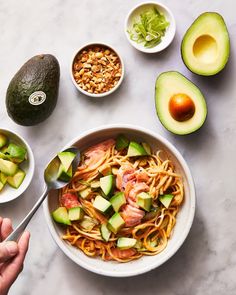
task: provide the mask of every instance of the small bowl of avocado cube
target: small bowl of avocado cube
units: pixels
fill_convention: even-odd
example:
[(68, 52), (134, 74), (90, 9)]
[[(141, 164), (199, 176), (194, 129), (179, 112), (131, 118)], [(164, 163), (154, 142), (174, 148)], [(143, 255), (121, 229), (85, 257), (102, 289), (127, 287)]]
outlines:
[(34, 168), (35, 168), (33, 152), (27, 142), (20, 136), (14, 132), (6, 129), (0, 129), (0, 203), (4, 203), (13, 200), (22, 195), (29, 185), (32, 179), (34, 172)]

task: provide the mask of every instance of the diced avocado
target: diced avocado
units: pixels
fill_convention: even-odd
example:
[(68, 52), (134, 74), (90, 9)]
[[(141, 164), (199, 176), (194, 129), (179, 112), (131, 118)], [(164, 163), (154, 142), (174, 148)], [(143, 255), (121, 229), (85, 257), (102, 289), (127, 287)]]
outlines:
[(82, 219), (84, 215), (84, 212), (82, 208), (78, 206), (79, 207), (74, 207), (69, 209), (68, 211), (69, 219), (72, 221), (77, 221)]
[(90, 217), (90, 216), (85, 215), (81, 221), (80, 222), (80, 226), (87, 231), (89, 232), (99, 223), (96, 221), (97, 220)]
[(108, 175), (106, 176), (105, 176), (101, 178), (100, 179), (100, 186), (105, 195), (107, 196), (112, 193), (114, 181), (114, 176), (112, 175)]
[(60, 207), (58, 208), (54, 211), (52, 212), (52, 216), (55, 221), (59, 223), (61, 223), (67, 225), (71, 225), (71, 220), (70, 222), (68, 212), (66, 208), (67, 207)]
[(115, 212), (118, 212), (121, 206), (125, 204), (126, 204), (126, 200), (125, 196), (123, 192), (119, 192), (117, 193), (110, 199), (110, 203), (111, 203), (113, 208)]
[(160, 195), (159, 197), (159, 201), (167, 208), (168, 208), (171, 202), (174, 197), (174, 195), (170, 194), (166, 194), (164, 195)]
[(64, 167), (64, 170), (67, 171), (70, 167), (70, 166), (76, 155), (77, 154), (75, 154), (71, 152), (61, 152), (57, 154), (59, 155), (58, 156), (61, 162)]
[(61, 164), (60, 164), (58, 172), (58, 174), (57, 178), (62, 181), (67, 182), (69, 182), (71, 180), (72, 176), (72, 166), (69, 167), (68, 171), (65, 171), (65, 169), (63, 165)]
[(188, 69), (194, 73), (205, 76), (209, 76), (214, 75), (221, 71), (225, 66), (229, 58), (230, 52), (230, 40), (227, 28), (224, 20), (222, 16), (215, 12), (205, 12), (198, 17), (192, 24), (188, 29), (183, 38), (181, 46), (181, 50), (182, 58), (184, 62)]
[(117, 242), (117, 247), (120, 249), (127, 249), (135, 247), (137, 240), (133, 238), (122, 237), (118, 239)]
[(106, 224), (102, 224), (100, 228), (101, 235), (104, 241), (107, 241), (105, 242), (109, 241), (109, 240), (111, 233), (111, 232), (108, 228)]
[(148, 211), (149, 213), (152, 203), (152, 198), (149, 194), (145, 192), (140, 192), (142, 193), (138, 194), (137, 199), (137, 204), (146, 211)]
[(144, 156), (148, 155), (145, 149), (139, 144), (137, 142), (131, 141), (128, 148), (128, 153), (126, 154), (130, 157), (139, 156)]
[(93, 203), (93, 207), (100, 211), (101, 212), (105, 214), (106, 213), (111, 209), (111, 203), (104, 198), (98, 195), (95, 199)]
[(7, 144), (8, 140), (7, 136), (3, 134), (0, 134), (0, 148), (1, 148), (5, 145)]
[(173, 71), (161, 73), (156, 81), (156, 88), (155, 95), (156, 109), (157, 115), (160, 121), (165, 128), (171, 132), (175, 134), (182, 135), (189, 134), (199, 129), (203, 124), (206, 118), (207, 114), (207, 107), (205, 99), (199, 88), (189, 80), (180, 73)]
[(0, 171), (7, 175), (8, 176), (13, 176), (16, 172), (18, 168), (18, 166), (14, 163), (10, 161), (6, 160), (0, 158)]
[(0, 180), (0, 191), (4, 188), (5, 184), (3, 184)]
[(6, 151), (7, 154), (9, 154), (9, 159), (16, 163), (20, 163), (25, 160), (27, 151), (24, 147), (11, 143), (10, 143)]
[(152, 150), (151, 152), (151, 148), (149, 144), (145, 142), (143, 142), (141, 143), (143, 147), (149, 156), (150, 154), (151, 156)]
[(121, 134), (117, 137), (116, 141), (116, 145), (115, 146), (117, 150), (121, 150), (128, 147), (129, 143), (129, 140), (122, 134)]
[(79, 196), (83, 198), (84, 199), (86, 199), (89, 195), (91, 193), (91, 189), (89, 188), (85, 188), (87, 189), (82, 190), (79, 192)]
[(121, 216), (117, 211), (108, 221), (108, 226), (109, 230), (110, 230), (114, 233), (116, 234), (122, 227), (123, 225), (124, 227), (125, 222)]
[(92, 181), (90, 185), (90, 186), (92, 189), (96, 189), (100, 187), (100, 181)]
[(8, 176), (7, 179), (8, 184), (12, 187), (17, 189), (22, 183), (24, 179), (26, 174), (25, 173), (23, 170), (19, 169), (18, 170), (13, 176)]
[(9, 177), (2, 172), (0, 172), (0, 181), (4, 184), (6, 184), (7, 180), (7, 177)]

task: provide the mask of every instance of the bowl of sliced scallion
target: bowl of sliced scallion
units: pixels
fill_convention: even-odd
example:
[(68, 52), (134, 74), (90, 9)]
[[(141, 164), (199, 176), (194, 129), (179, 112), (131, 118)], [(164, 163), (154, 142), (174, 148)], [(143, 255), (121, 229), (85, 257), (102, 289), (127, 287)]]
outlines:
[(159, 52), (165, 49), (172, 41), (174, 37), (176, 29), (175, 19), (171, 11), (165, 5), (155, 2), (146, 2), (140, 4), (132, 9), (129, 13), (126, 19), (125, 24), (125, 32), (128, 40), (132, 46), (141, 51), (147, 53), (154, 53)]

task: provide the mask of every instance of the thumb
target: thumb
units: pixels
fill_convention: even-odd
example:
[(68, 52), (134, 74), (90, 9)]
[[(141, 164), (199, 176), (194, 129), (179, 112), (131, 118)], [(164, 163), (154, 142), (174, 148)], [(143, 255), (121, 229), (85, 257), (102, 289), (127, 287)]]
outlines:
[(13, 257), (18, 253), (18, 246), (16, 242), (10, 241), (6, 241), (8, 242), (4, 242), (0, 243), (0, 262), (4, 262)]

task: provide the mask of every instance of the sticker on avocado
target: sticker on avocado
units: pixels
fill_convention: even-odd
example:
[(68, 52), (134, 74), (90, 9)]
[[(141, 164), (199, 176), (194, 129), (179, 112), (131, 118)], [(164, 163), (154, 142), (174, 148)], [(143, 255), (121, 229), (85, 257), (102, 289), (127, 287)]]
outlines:
[(33, 92), (29, 97), (29, 99), (28, 99), (30, 104), (35, 105), (39, 105), (43, 103), (44, 103), (44, 102), (46, 99), (46, 94), (42, 91), (35, 91), (37, 92)]

